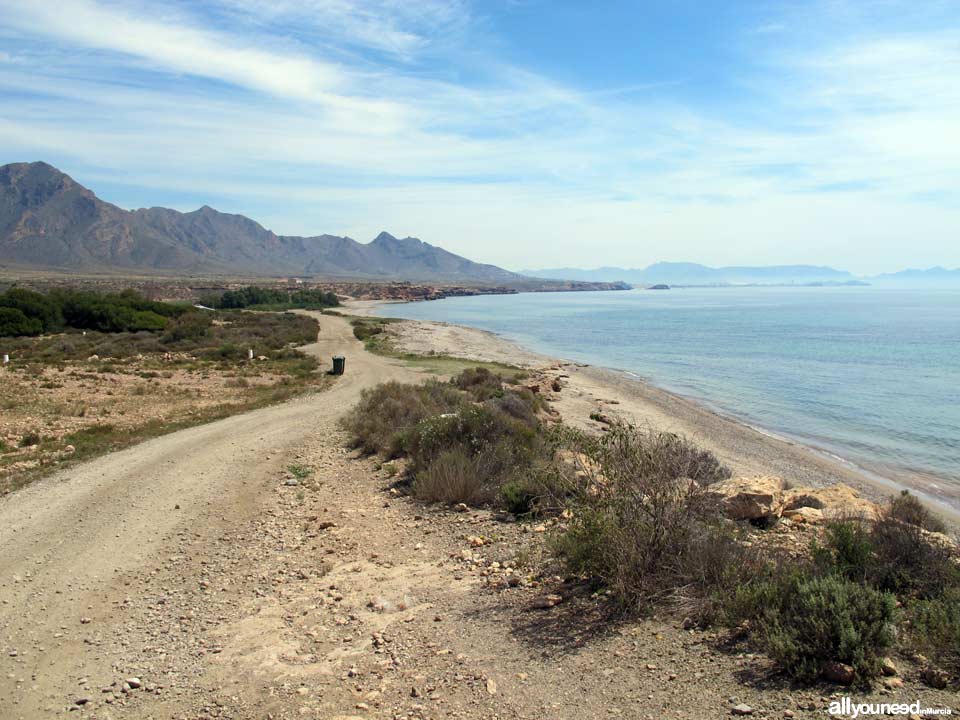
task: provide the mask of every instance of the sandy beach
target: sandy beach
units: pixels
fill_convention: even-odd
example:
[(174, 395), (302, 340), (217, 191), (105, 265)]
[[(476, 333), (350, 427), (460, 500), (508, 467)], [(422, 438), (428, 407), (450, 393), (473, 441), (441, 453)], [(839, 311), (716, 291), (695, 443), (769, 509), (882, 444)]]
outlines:
[[(625, 371), (585, 365), (539, 354), (490, 332), (469, 327), (434, 321), (406, 320), (389, 327), (393, 345), (402, 351), (417, 354), (439, 354), (473, 360), (511, 364), (558, 377), (562, 390), (550, 399), (569, 425), (601, 432), (605, 424), (590, 418), (598, 413), (607, 418), (682, 434), (715, 453), (737, 475), (777, 475), (796, 485), (825, 486), (843, 482), (855, 488), (865, 496), (878, 501), (905, 488), (910, 489), (955, 524), (960, 524), (960, 512), (954, 498), (939, 494), (926, 479), (886, 478), (813, 448), (764, 431), (717, 412), (698, 402), (661, 389)], [(345, 310), (351, 314), (389, 316), (389, 301), (357, 301), (346, 304)]]

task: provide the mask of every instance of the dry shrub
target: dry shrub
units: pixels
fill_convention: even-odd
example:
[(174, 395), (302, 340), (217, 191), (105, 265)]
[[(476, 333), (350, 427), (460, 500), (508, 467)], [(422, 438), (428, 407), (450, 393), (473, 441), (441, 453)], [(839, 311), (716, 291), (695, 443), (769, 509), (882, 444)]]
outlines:
[(359, 402), (343, 419), (342, 426), (349, 433), (352, 445), (369, 454), (378, 453), (388, 459), (400, 456), (402, 449), (402, 438), (405, 433), (427, 418), (456, 411), (463, 402), (461, 394), (449, 385), (433, 381), (419, 385), (414, 385), (391, 382), (385, 383), (364, 391)]
[(690, 479), (703, 486), (731, 477), (731, 472), (710, 452), (699, 447), (680, 435), (652, 430), (642, 430), (621, 425), (613, 427), (599, 446), (596, 459), (603, 466), (605, 476), (611, 479), (629, 483), (631, 478), (645, 478), (648, 483), (655, 479), (675, 480)]
[(481, 456), (471, 456), (461, 447), (439, 453), (426, 468), (417, 473), (413, 487), (415, 496), (426, 502), (437, 502), (451, 504), (464, 503), (468, 505), (479, 505), (489, 501), (494, 496), (490, 485), (486, 480), (487, 471), (483, 466), (486, 460)]
[(890, 517), (882, 517), (873, 524), (870, 536), (874, 554), (872, 565), (869, 570), (868, 580), (881, 589), (893, 592), (903, 598), (911, 597), (926, 598), (936, 597), (946, 589), (960, 587), (960, 572), (956, 560), (956, 552), (953, 548), (931, 541), (922, 528)]
[(907, 490), (903, 490), (900, 495), (891, 498), (885, 514), (888, 517), (901, 522), (916, 526), (931, 532), (945, 533), (947, 528), (943, 520), (929, 511), (918, 499)]
[(911, 649), (922, 653), (938, 665), (952, 674), (955, 682), (960, 682), (960, 588), (955, 587), (947, 590), (940, 598), (916, 601), (907, 607), (908, 622), (906, 637)]
[(565, 532), (554, 539), (554, 549), (573, 572), (591, 577), (608, 588), (628, 607), (637, 608), (668, 601), (679, 605), (694, 616), (711, 613), (712, 598), (730, 592), (750, 564), (744, 561), (742, 549), (731, 532), (725, 531), (714, 506), (706, 501), (704, 484), (728, 475), (716, 458), (677, 436), (642, 431), (618, 424), (598, 442), (588, 443), (584, 450), (589, 459), (575, 479), (572, 518)]

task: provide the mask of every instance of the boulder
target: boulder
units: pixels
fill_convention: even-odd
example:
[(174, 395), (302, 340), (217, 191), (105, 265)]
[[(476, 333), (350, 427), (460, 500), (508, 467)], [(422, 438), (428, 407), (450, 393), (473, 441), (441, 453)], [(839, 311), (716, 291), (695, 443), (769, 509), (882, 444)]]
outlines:
[(819, 509), (811, 507), (800, 507), (793, 509), (785, 509), (781, 512), (783, 517), (797, 523), (816, 524), (822, 522), (824, 518), (823, 511)]
[(855, 671), (853, 667), (843, 663), (832, 661), (825, 664), (822, 670), (822, 676), (828, 680), (839, 684), (848, 685), (852, 684), (856, 677)]
[(711, 496), (717, 499), (725, 515), (734, 520), (753, 520), (780, 516), (785, 481), (775, 476), (756, 476), (735, 478), (722, 481), (709, 486), (708, 491)]

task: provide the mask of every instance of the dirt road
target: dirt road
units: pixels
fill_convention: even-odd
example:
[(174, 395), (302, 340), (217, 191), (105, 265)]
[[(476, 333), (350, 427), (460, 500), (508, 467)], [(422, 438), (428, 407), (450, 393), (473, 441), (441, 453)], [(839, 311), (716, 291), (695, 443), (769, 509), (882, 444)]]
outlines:
[(266, 488), (276, 483), (277, 472), (293, 461), (292, 450), (302, 445), (356, 401), (362, 389), (388, 378), (413, 378), (416, 374), (364, 351), (344, 319), (317, 315), (321, 328), (318, 342), (306, 349), (327, 363), (332, 355), (343, 352), (348, 358), (347, 372), (329, 392), (168, 435), (70, 469), (0, 500), (0, 649), (4, 663), (0, 684), (0, 717), (46, 717), (64, 705), (64, 698), (84, 693), (80, 680), (101, 668), (103, 654), (97, 637), (109, 636), (124, 618), (120, 608), (129, 592), (130, 577), (149, 570), (170, 552), (182, 534), (233, 526), (257, 514)]

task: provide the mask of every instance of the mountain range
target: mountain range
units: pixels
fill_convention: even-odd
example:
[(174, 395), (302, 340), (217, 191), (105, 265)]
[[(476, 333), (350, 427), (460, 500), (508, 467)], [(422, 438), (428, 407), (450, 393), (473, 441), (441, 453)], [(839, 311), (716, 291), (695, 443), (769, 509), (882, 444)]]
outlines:
[(308, 276), (335, 279), (396, 279), (446, 283), (507, 284), (525, 281), (524, 277), (492, 265), (477, 263), (415, 238), (399, 239), (383, 231), (367, 245), (349, 238), (325, 234), (311, 237), (277, 235), (245, 216), (220, 212), (208, 206), (186, 213), (160, 207), (128, 211), (106, 202), (53, 166), (42, 162), (8, 164), (0, 167), (0, 267), (103, 273), (209, 274), (251, 276)]
[(633, 269), (614, 267), (603, 267), (587, 270), (567, 267), (537, 270), (522, 270), (522, 275), (544, 279), (562, 278), (581, 281), (612, 281), (619, 280), (640, 286), (660, 284), (680, 286), (754, 285), (851, 285), (856, 284), (950, 286), (960, 284), (960, 268), (953, 270), (937, 267), (924, 270), (913, 269), (873, 276), (859, 277), (849, 272), (828, 267), (807, 265), (710, 267), (694, 263), (659, 262), (645, 268)]

